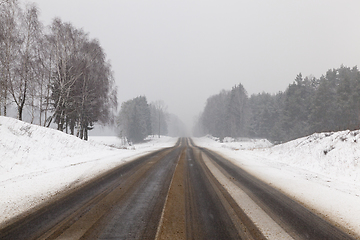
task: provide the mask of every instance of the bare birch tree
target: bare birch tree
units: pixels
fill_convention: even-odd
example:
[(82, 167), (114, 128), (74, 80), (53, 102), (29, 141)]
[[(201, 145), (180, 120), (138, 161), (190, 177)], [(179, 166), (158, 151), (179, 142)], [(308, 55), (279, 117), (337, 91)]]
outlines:
[(166, 105), (163, 100), (158, 100), (150, 104), (152, 129), (154, 135), (155, 131), (157, 133), (159, 138), (160, 138), (161, 135), (166, 135), (168, 130), (167, 127), (168, 114)]
[(89, 39), (88, 35), (81, 30), (75, 29), (71, 24), (63, 23), (58, 19), (53, 22), (50, 39), (50, 42), (54, 51), (54, 57), (55, 69), (51, 84), (52, 88), (52, 97), (54, 108), (54, 113), (53, 117), (58, 125), (58, 129), (68, 131), (69, 128), (71, 134), (75, 134), (75, 127), (79, 128), (76, 135), (83, 139), (87, 140), (88, 130), (92, 129), (95, 122), (100, 121), (104, 123), (113, 122), (117, 104), (116, 90), (110, 64), (106, 60), (106, 56), (98, 41)]
[(18, 46), (19, 38), (17, 18), (19, 14), (20, 9), (17, 0), (9, 0), (3, 1), (0, 5), (0, 11), (1, 33), (0, 45), (1, 59), (0, 57), (1, 65), (1, 93), (1, 101), (2, 113), (5, 117), (7, 114), (7, 108), (9, 104), (9, 91), (10, 83), (14, 81), (15, 77), (16, 67), (18, 54)]
[(38, 10), (35, 5), (27, 4), (23, 11), (16, 0), (0, 1), (0, 114), (7, 115), (7, 106), (11, 103), (17, 106), (18, 119), (22, 120), (25, 107), (28, 111), (32, 123), (38, 119), (40, 125), (49, 127), (52, 122), (56, 122), (58, 130), (69, 132), (75, 135), (76, 128), (78, 137), (88, 140), (88, 130), (92, 129), (95, 122), (108, 123), (114, 123), (117, 101), (117, 92), (110, 64), (106, 59), (106, 54), (97, 40), (90, 39), (88, 33), (76, 28), (70, 23), (64, 23), (58, 18), (54, 19), (48, 30), (47, 34), (44, 34), (42, 25), (38, 18)]
[(83, 73), (77, 63), (80, 63), (76, 59), (79, 53), (79, 46), (82, 38), (86, 37), (82, 30), (77, 30), (69, 23), (64, 23), (59, 19), (55, 19), (51, 26), (51, 35), (50, 40), (51, 46), (54, 50), (55, 72), (53, 77), (52, 92), (52, 97), (54, 101), (54, 112), (48, 122), (47, 126), (49, 126), (54, 118), (58, 126), (58, 130), (64, 131), (66, 125), (66, 114), (72, 114), (68, 111), (72, 111), (69, 102), (71, 90)]
[(28, 97), (30, 91), (34, 91), (35, 85), (35, 72), (34, 72), (36, 61), (36, 51), (37, 41), (40, 35), (39, 30), (38, 10), (35, 5), (26, 5), (24, 13), (20, 9), (18, 12), (18, 59), (16, 63), (16, 69), (15, 76), (9, 82), (9, 91), (12, 96), (15, 103), (17, 107), (18, 119), (22, 121), (23, 110)]

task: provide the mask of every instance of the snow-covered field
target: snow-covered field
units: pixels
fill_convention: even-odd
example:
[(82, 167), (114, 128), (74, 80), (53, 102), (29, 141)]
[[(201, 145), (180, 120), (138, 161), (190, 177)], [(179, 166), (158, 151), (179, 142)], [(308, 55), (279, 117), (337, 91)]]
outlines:
[(245, 143), (245, 140), (237, 141), (228, 138), (222, 143), (211, 137), (198, 138), (194, 139), (195, 144), (211, 149), (221, 154), (259, 178), (268, 183), (312, 209), (329, 220), (336, 223), (360, 236), (360, 131), (344, 131), (332, 133), (321, 133), (302, 138), (283, 144), (269, 147), (269, 142), (265, 140), (252, 140)]
[(58, 131), (33, 125), (10, 118), (0, 116), (0, 226), (5, 225), (11, 218), (44, 202), (60, 192), (74, 188), (103, 172), (147, 153), (161, 148), (173, 146), (176, 142), (176, 138), (163, 137), (159, 138), (149, 138), (147, 142), (131, 146), (124, 146), (119, 138), (113, 137), (91, 137), (88, 142)]

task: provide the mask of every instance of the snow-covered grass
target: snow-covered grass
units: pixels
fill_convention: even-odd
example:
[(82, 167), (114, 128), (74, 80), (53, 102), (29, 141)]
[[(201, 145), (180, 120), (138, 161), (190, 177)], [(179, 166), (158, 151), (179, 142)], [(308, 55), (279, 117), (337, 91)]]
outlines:
[(360, 166), (359, 162), (360, 154), (360, 131), (343, 131), (331, 133), (319, 133), (282, 144), (268, 147), (264, 146), (257, 146), (251, 141), (247, 141), (248, 148), (240, 148), (234, 147), (234, 144), (240, 144), (245, 147), (244, 142), (224, 141), (221, 143), (215, 139), (207, 137), (194, 139), (195, 144), (211, 149), (223, 155), (244, 169), (305, 205), (324, 217), (355, 233), (360, 237)]
[(266, 139), (257, 139), (241, 138), (237, 138), (237, 139), (229, 137), (225, 137), (221, 143), (220, 139), (209, 135), (208, 135), (204, 138), (208, 138), (217, 142), (224, 148), (228, 148), (232, 150), (250, 150), (254, 149), (267, 148), (272, 146), (273, 144), (269, 141)]
[(0, 117), (0, 225), (5, 225), (9, 219), (46, 201), (60, 192), (74, 188), (94, 177), (110, 169), (147, 153), (161, 148), (173, 146), (178, 139), (168, 137), (150, 138), (144, 143), (131, 146), (123, 145), (120, 139), (113, 137), (91, 137), (87, 142), (56, 130), (33, 125), (7, 117)]

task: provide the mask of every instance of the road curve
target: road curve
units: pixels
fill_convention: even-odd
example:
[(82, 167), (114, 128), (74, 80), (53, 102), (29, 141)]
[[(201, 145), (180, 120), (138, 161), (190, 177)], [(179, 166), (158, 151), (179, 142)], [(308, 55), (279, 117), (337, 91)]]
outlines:
[[(116, 168), (86, 184), (82, 187), (60, 198), (6, 227), (0, 230), (0, 239), (266, 239), (267, 235), (263, 233), (260, 224), (247, 214), (240, 203), (245, 201), (246, 197), (255, 203), (259, 209), (285, 233), (281, 236), (286, 236), (291, 239), (355, 239), (310, 211), (290, 198), (252, 176), (221, 156), (209, 150), (196, 147), (190, 139), (180, 139), (174, 147), (163, 149), (142, 157)], [(237, 197), (225, 187), (224, 181), (228, 181), (234, 186), (244, 192), (243, 197)], [(220, 181), (220, 174), (225, 179)]]

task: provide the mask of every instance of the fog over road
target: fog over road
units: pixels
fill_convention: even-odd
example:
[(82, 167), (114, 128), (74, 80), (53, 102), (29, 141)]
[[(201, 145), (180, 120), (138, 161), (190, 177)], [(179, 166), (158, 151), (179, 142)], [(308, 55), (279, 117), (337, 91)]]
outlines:
[(32, 213), (0, 231), (0, 239), (354, 239), (349, 235), (285, 195), (252, 176), (221, 156), (209, 150), (196, 147), (190, 139), (180, 139), (175, 147), (162, 149), (123, 165), (97, 178), (78, 189), (48, 204), (36, 212)]

